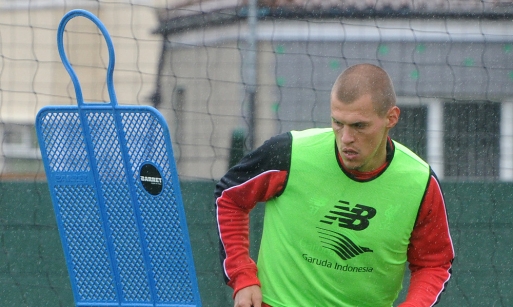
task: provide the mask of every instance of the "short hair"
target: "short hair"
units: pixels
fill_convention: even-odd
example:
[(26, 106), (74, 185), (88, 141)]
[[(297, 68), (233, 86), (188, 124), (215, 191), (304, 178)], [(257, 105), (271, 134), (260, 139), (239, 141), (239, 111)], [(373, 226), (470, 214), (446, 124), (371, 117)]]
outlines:
[(380, 67), (372, 64), (365, 63), (363, 64), (357, 64), (350, 67), (345, 70), (339, 75), (334, 84), (332, 90), (332, 94), (340, 101), (344, 103), (351, 103), (366, 94), (370, 94), (378, 115), (384, 116), (389, 109), (396, 105), (396, 96), (392, 81), (386, 71)]

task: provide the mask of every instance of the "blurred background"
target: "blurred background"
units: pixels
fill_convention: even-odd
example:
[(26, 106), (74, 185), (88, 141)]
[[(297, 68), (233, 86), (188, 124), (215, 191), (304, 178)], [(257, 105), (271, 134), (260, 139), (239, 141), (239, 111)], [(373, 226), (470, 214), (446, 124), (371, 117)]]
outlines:
[[(513, 42), (513, 0), (266, 0), (202, 0), (0, 0), (0, 306), (73, 306), (73, 297), (34, 127), (35, 115), (45, 105), (76, 105), (73, 85), (59, 58), (56, 40), (57, 27), (63, 15), (74, 8), (86, 9), (100, 18), (112, 37), (116, 56), (114, 82), (118, 103), (155, 106), (165, 117), (169, 126), (180, 179), (203, 306), (232, 306), (231, 290), (224, 285), (218, 254), (218, 245), (214, 214), (213, 191), (216, 181), (247, 152), (275, 134), (312, 127), (330, 127), (329, 94), (333, 81), (348, 66), (363, 62), (375, 63), (387, 70), (393, 80), (401, 110), (401, 122), (392, 132), (393, 138), (405, 144), (430, 163), (442, 182), (457, 257), (453, 269), (453, 277), (438, 306), (513, 306)], [(104, 39), (93, 23), (83, 18), (75, 18), (68, 23), (64, 37), (66, 54), (78, 75), (86, 102), (103, 102), (109, 99), (105, 79), (109, 59)], [(258, 251), (263, 205), (252, 213), (252, 254)]]

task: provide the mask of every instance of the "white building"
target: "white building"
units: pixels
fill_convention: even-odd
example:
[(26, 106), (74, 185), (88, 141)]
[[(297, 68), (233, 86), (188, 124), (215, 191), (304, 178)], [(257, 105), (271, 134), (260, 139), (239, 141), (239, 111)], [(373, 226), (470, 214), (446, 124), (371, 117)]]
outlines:
[[(87, 10), (99, 17), (111, 35), (115, 49), (116, 61), (114, 81), (119, 104), (149, 104), (154, 89), (157, 66), (161, 45), (161, 39), (152, 33), (158, 24), (155, 9), (161, 6), (165, 7), (166, 1), (138, 0), (101, 1), (67, 0), (0, 0), (0, 126), (3, 132), (0, 136), (0, 178), (5, 179), (44, 176), (44, 172), (39, 159), (40, 154), (34, 132), (34, 121), (37, 111), (45, 105), (75, 104), (75, 93), (70, 78), (61, 62), (57, 49), (57, 26), (66, 12), (78, 8)], [(105, 69), (109, 60), (105, 41), (92, 22), (84, 18), (74, 18), (67, 25), (64, 39), (67, 55), (80, 80), (85, 101), (101, 102), (109, 100), (105, 84)]]
[[(194, 178), (217, 178), (225, 172), (228, 164), (232, 132), (242, 129), (253, 133), (256, 146), (278, 132), (318, 126), (329, 126), (329, 92), (336, 77), (345, 67), (361, 62), (370, 62), (383, 66), (393, 79), (403, 112), (401, 124), (393, 132), (394, 137), (410, 146), (429, 162), (440, 177), (449, 180), (513, 180), (512, 98), (513, 94), (513, 32), (510, 26), (513, 6), (511, 2), (451, 1), (384, 1), (260, 1), (257, 9), (258, 25), (253, 34), (248, 24), (248, 7), (240, 1), (188, 1), (187, 5), (160, 10), (160, 32), (166, 42), (158, 82), (161, 100), (159, 107), (173, 124), (180, 174)], [(257, 87), (254, 112), (249, 116), (251, 73), (255, 74)], [(250, 42), (252, 35), (256, 43), (255, 72), (247, 67), (252, 51)]]

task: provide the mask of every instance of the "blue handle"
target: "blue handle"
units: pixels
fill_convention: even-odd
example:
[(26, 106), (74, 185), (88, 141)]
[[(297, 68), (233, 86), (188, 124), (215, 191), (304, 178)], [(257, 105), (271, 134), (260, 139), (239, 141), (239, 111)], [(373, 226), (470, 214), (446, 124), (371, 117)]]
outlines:
[(115, 56), (113, 44), (109, 33), (101, 21), (94, 15), (86, 10), (77, 9), (71, 11), (64, 15), (59, 25), (57, 33), (57, 41), (58, 49), (62, 62), (71, 78), (74, 85), (78, 106), (80, 107), (85, 105), (79, 80), (66, 55), (63, 42), (63, 35), (66, 24), (73, 18), (79, 16), (87, 18), (96, 24), (104, 36), (108, 48), (109, 56), (109, 62), (107, 70), (106, 81), (108, 91), (110, 99), (109, 103), (112, 107), (117, 106), (117, 101), (113, 83), (113, 74), (115, 62)]

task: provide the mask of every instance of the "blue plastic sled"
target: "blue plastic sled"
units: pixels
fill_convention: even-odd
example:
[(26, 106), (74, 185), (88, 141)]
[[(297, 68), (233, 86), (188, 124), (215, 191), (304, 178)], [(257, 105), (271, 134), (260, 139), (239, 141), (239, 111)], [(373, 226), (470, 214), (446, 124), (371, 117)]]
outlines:
[[(73, 82), (78, 106), (48, 106), (41, 109), (36, 116), (36, 128), (48, 182), (67, 265), (76, 306), (201, 306), (192, 254), (175, 163), (167, 124), (161, 114), (154, 108), (146, 106), (118, 106), (113, 85), (113, 72), (115, 59), (112, 41), (105, 27), (97, 17), (85, 10), (73, 10), (65, 15), (59, 25), (57, 39), (61, 59)], [(63, 46), (63, 33), (68, 20), (78, 16), (86, 17), (97, 25), (106, 40), (110, 57), (106, 79), (110, 100), (106, 103), (84, 103), (78, 79), (66, 56)]]

